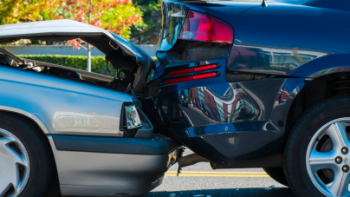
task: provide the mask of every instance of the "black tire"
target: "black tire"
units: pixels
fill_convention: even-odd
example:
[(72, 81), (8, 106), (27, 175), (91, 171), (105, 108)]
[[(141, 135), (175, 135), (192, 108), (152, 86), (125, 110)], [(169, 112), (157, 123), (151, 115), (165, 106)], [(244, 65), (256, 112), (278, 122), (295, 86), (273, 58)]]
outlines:
[[(334, 97), (315, 105), (305, 112), (301, 116), (294, 125), (288, 137), (284, 155), (284, 165), (286, 177), (290, 188), (291, 188), (295, 195), (301, 197), (321, 197), (325, 196), (317, 188), (312, 182), (308, 174), (307, 169), (306, 160), (307, 148), (312, 137), (323, 125), (333, 120), (344, 117), (350, 117), (350, 98), (346, 97)], [(323, 180), (326, 177), (319, 177)], [(327, 180), (323, 181), (327, 183)]]
[(283, 168), (263, 168), (266, 173), (273, 179), (277, 182), (283, 185), (288, 187), (289, 186), (285, 175), (284, 172)]
[[(19, 196), (20, 197), (40, 197), (44, 196), (50, 182), (53, 168), (53, 161), (52, 152), (49, 144), (43, 133), (39, 130), (37, 126), (30, 121), (16, 114), (8, 113), (4, 112), (0, 112), (0, 128), (7, 130), (18, 138), (24, 146), (28, 153), (30, 165), (30, 169), (29, 178), (27, 183), (25, 187)], [(1, 176), (0, 179), (1, 182)]]

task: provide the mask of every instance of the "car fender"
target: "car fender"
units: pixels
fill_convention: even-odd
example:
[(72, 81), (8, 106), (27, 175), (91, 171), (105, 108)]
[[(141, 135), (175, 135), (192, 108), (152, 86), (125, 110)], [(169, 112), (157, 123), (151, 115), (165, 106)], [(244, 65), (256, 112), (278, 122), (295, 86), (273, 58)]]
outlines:
[(4, 110), (11, 111), (24, 115), (30, 118), (38, 124), (46, 134), (60, 134), (104, 136), (123, 136), (123, 133), (120, 129), (120, 118), (122, 106), (124, 102), (133, 102), (132, 96), (124, 93), (111, 90), (84, 83), (42, 74), (24, 70), (19, 70), (14, 68), (0, 67), (0, 84), (2, 88), (0, 90), (0, 105)]
[[(288, 116), (288, 114), (295, 99), (303, 88), (314, 79), (331, 74), (336, 73), (350, 72), (350, 53), (344, 54), (337, 54), (325, 56), (311, 61), (299, 67), (292, 72), (285, 80), (282, 86), (276, 96), (275, 104), (273, 108), (271, 116), (272, 122), (279, 126), (282, 131), (284, 131), (289, 128), (285, 128)], [(283, 94), (284, 98), (287, 98), (284, 103), (278, 103), (277, 99), (280, 94)]]
[(324, 56), (313, 60), (297, 68), (289, 74), (289, 76), (300, 77), (304, 77), (315, 78), (323, 76), (332, 73), (339, 72), (350, 71), (350, 53), (343, 53), (341, 54), (336, 54)]
[(28, 118), (38, 125), (40, 129), (41, 129), (44, 134), (49, 134), (49, 132), (44, 123), (42, 122), (44, 121), (41, 117), (37, 117), (34, 115), (26, 111), (16, 108), (4, 106), (0, 106), (0, 111), (2, 111), (14, 113), (24, 116)]

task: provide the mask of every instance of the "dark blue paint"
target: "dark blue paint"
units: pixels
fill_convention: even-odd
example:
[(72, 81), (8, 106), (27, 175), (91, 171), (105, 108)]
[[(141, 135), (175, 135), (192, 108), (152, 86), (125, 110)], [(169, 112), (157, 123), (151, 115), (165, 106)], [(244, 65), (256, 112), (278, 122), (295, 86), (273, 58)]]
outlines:
[[(157, 97), (157, 108), (165, 127), (159, 128), (171, 133), (182, 143), (203, 157), (217, 163), (233, 165), (245, 160), (267, 156), (282, 152), (285, 140), (287, 116), (295, 98), (308, 82), (314, 78), (337, 72), (350, 72), (350, 3), (341, 0), (331, 1), (320, 0), (318, 1), (308, 1), (303, 5), (296, 5), (272, 2), (268, 2), (268, 7), (261, 7), (261, 1), (241, 3), (227, 1), (187, 4), (183, 2), (171, 2), (183, 6), (187, 5), (190, 9), (217, 17), (229, 23), (235, 31), (234, 42), (229, 56), (225, 59), (208, 59), (205, 63), (220, 63), (221, 67), (217, 69), (221, 75), (215, 78), (188, 82), (172, 85), (166, 85), (160, 82), (159, 93)], [(267, 79), (228, 83), (225, 78), (227, 70), (233, 71), (272, 75)], [(162, 61), (164, 69), (163, 81), (169, 77), (167, 74), (169, 70), (201, 65), (203, 61), (196, 61), (183, 63), (174, 61), (163, 52), (157, 54)], [(171, 51), (176, 42), (171, 42), (164, 48), (158, 45), (158, 51)]]
[(264, 121), (244, 121), (246, 122), (226, 123), (196, 127), (191, 127), (187, 128), (188, 134), (187, 138), (188, 137), (192, 137), (206, 135), (216, 134), (227, 133), (237, 132), (258, 131), (277, 131), (277, 129), (268, 122)]

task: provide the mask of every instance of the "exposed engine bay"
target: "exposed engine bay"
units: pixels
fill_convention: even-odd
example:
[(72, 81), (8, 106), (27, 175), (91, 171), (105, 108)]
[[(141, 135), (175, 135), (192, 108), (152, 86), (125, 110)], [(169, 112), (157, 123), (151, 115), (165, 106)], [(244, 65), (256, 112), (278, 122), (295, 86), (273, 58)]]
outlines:
[(111, 51), (106, 54), (106, 58), (107, 65), (110, 64), (118, 70), (118, 77), (116, 78), (111, 76), (95, 73), (89, 72), (82, 70), (54, 64), (28, 59), (18, 57), (3, 48), (0, 47), (0, 66), (7, 66), (30, 71), (63, 78), (81, 82), (113, 89), (118, 91), (125, 92), (132, 90), (134, 83), (137, 83), (136, 78), (137, 69), (140, 69), (138, 65), (131, 58), (126, 55), (120, 50), (115, 50)]

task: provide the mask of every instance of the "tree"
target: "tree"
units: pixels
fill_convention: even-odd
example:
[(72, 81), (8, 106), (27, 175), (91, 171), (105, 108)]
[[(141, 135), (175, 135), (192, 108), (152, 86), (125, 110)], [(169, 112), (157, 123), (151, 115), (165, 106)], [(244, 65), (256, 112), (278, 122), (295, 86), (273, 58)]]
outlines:
[(61, 0), (0, 0), (0, 25), (18, 23), (20, 22), (31, 21), (43, 20), (42, 11), (43, 10), (49, 9), (55, 7), (59, 4)]
[[(0, 25), (24, 22), (57, 19), (70, 19), (86, 23), (89, 23), (88, 17), (90, 6), (90, 0), (0, 0)], [(140, 8), (133, 5), (131, 0), (93, 0), (92, 5), (92, 18), (90, 24), (110, 31), (129, 39), (131, 31), (129, 26), (141, 27), (144, 25)]]
[[(130, 25), (139, 26), (143, 26), (142, 13), (140, 9), (132, 4), (131, 0), (93, 0), (91, 8), (91, 20), (90, 24), (107, 30), (117, 34), (129, 40), (130, 34)], [(80, 22), (89, 23), (90, 0), (66, 0), (58, 5), (55, 9), (48, 10), (44, 10), (44, 14), (45, 18), (54, 19), (70, 19), (75, 20)]]
[(140, 37), (141, 35), (149, 39), (152, 35), (157, 34), (159, 33), (161, 25), (161, 4), (162, 0), (133, 0), (134, 4), (140, 6), (141, 11), (143, 14), (143, 19), (144, 25), (142, 26), (137, 26), (133, 25), (131, 29), (132, 33), (132, 36), (136, 37)]
[[(53, 10), (45, 10), (44, 13), (47, 18), (62, 19), (70, 19), (90, 24), (107, 30), (116, 33), (125, 38), (129, 40), (131, 31), (130, 28), (131, 25), (138, 26), (142, 26), (143, 24), (140, 9), (136, 7), (132, 4), (131, 0), (67, 0), (57, 5), (59, 6)], [(88, 53), (87, 69), (90, 73), (91, 69), (91, 46), (88, 44), (86, 48)], [(69, 42), (74, 44), (73, 48), (74, 47), (80, 48), (79, 44), (81, 44), (79, 40), (74, 40)]]

